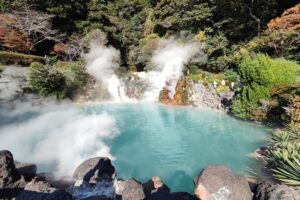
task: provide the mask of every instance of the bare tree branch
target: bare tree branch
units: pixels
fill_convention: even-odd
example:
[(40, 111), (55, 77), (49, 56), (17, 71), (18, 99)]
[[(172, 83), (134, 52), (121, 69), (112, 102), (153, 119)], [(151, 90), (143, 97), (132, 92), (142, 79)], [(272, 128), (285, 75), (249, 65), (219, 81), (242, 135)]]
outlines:
[[(16, 11), (12, 14), (14, 14), (16, 18), (16, 23), (14, 26), (26, 35), (28, 39), (27, 40), (28, 47), (30, 51), (38, 44), (46, 40), (52, 40), (58, 42), (59, 42), (63, 39), (63, 35), (59, 34), (58, 30), (56, 30), (52, 29), (52, 24), (51, 22), (54, 16), (55, 15), (50, 15), (45, 13), (34, 10), (34, 6), (32, 3), (31, 5), (26, 2), (25, 2), (21, 10)], [(29, 45), (32, 44), (34, 45)]]

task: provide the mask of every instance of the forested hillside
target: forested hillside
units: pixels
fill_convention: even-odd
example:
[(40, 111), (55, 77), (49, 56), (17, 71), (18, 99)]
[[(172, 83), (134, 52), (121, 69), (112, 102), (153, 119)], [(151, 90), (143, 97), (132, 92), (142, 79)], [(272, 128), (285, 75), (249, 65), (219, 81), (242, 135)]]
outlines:
[[(295, 5), (295, 0), (282, 1), (276, 0), (269, 1), (257, 0), (250, 1), (240, 0), (218, 0), (168, 0), (156, 1), (152, 0), (112, 1), (99, 0), (93, 1), (78, 0), (61, 2), (57, 0), (42, 1), (38, 0), (27, 1), (21, 0), (1, 0), (0, 5), (3, 20), (0, 34), (1, 38), (2, 49), (18, 52), (32, 53), (40, 55), (54, 53), (50, 51), (55, 50), (59, 52), (67, 49), (92, 30), (99, 29), (107, 35), (108, 43), (121, 50), (123, 66), (129, 68), (135, 68), (142, 71), (146, 66), (149, 55), (155, 47), (156, 38), (162, 38), (175, 35), (184, 38), (191, 38), (200, 33), (207, 44), (208, 62), (203, 67), (213, 71), (223, 71), (233, 66), (229, 57), (237, 47), (234, 47), (264, 33), (270, 20), (279, 16), (287, 9)], [(39, 23), (42, 27), (32, 26), (28, 31), (28, 25)], [(6, 29), (14, 30), (9, 34), (5, 34)], [(25, 21), (24, 17), (28, 17), (28, 21)]]

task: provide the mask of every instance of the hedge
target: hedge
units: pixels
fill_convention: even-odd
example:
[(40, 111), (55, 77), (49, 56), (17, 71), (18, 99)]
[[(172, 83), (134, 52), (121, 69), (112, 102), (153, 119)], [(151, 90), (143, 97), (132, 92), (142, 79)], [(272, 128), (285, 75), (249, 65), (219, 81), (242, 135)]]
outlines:
[(0, 63), (5, 64), (12, 64), (27, 65), (27, 66), (31, 64), (32, 62), (36, 62), (45, 63), (45, 58), (43, 57), (33, 55), (18, 53), (2, 51), (0, 51)]

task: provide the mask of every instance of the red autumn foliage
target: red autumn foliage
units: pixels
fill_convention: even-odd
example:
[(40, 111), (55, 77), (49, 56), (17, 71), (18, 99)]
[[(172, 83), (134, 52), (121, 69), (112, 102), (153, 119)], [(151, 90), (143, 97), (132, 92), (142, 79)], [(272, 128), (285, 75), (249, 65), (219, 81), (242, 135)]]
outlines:
[(278, 17), (272, 20), (268, 23), (268, 31), (271, 32), (278, 30), (296, 30), (300, 29), (300, 3), (295, 6), (285, 11), (281, 17)]
[(31, 46), (32, 48), (32, 44), (33, 43), (29, 42), (28, 38), (25, 33), (23, 33), (16, 29), (14, 26), (17, 22), (13, 15), (9, 15), (1, 13), (0, 14), (0, 42), (3, 49), (6, 50), (20, 52), (24, 52), (26, 53)]
[(57, 43), (53, 48), (53, 52), (56, 54), (64, 54), (66, 50), (68, 47), (66, 44), (61, 43)]

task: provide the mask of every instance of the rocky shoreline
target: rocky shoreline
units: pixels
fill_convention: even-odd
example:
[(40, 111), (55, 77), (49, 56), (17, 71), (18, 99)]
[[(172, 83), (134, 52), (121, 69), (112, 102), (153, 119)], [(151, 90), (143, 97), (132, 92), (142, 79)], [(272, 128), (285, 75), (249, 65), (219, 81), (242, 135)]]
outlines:
[(195, 200), (199, 199), (204, 200), (283, 200), (300, 200), (300, 190), (298, 189), (279, 184), (267, 183), (269, 182), (255, 184), (250, 186), (246, 178), (236, 174), (226, 167), (219, 165), (209, 165), (194, 178), (195, 191), (193, 195), (185, 192), (172, 192), (166, 184), (158, 177), (154, 177), (145, 183), (141, 183), (134, 179), (124, 180), (117, 179), (116, 171), (109, 158), (97, 157), (89, 159), (80, 164), (76, 169), (71, 180), (64, 180), (56, 181), (46, 174), (42, 173), (37, 174), (37, 165), (22, 163), (14, 160), (12, 153), (4, 149), (0, 153), (0, 199), (33, 200), (145, 200)]

